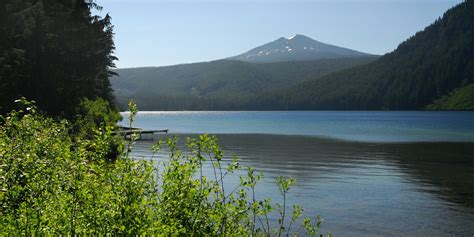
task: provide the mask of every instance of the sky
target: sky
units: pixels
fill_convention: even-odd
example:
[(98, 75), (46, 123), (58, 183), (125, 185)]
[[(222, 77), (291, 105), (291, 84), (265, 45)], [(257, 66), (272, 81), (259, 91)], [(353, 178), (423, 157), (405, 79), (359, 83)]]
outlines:
[(462, 1), (459, 0), (254, 0), (96, 0), (103, 8), (99, 15), (111, 14), (115, 32), (116, 56), (120, 59), (116, 63), (118, 68), (153, 66), (160, 66), (216, 60), (240, 54), (281, 37), (290, 37), (296, 34), (302, 34), (319, 41), (368, 53), (382, 55), (392, 51), (402, 42), (439, 18), (445, 11)]

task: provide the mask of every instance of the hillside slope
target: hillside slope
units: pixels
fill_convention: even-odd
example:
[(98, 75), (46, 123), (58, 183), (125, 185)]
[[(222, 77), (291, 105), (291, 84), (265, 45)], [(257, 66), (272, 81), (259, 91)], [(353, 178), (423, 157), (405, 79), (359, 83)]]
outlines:
[(121, 76), (110, 79), (118, 102), (124, 107), (130, 98), (134, 98), (143, 109), (157, 110), (168, 109), (176, 110), (187, 109), (217, 109), (208, 102), (201, 102), (204, 104), (190, 106), (187, 101), (191, 102), (217, 100), (219, 104), (219, 109), (233, 108), (241, 104), (249, 97), (263, 92), (287, 88), (295, 85), (307, 78), (316, 78), (340, 70), (372, 62), (376, 57), (326, 59), (322, 60), (299, 62), (283, 62), (263, 64), (257, 64), (232, 60), (221, 60), (209, 62), (160, 67), (119, 69), (115, 71)]
[(396, 50), (383, 56), (369, 64), (352, 68), (323, 77), (305, 81), (301, 84), (290, 89), (276, 93), (266, 93), (254, 98), (243, 107), (247, 109), (290, 109), (297, 110), (301, 109), (358, 110), (362, 109), (377, 110), (383, 109), (396, 110), (406, 110), (423, 109), (437, 98), (450, 93), (453, 89), (467, 85), (474, 82), (474, 1), (466, 1), (449, 10), (439, 19), (398, 46)]
[(456, 89), (448, 95), (444, 96), (441, 98), (434, 101), (434, 103), (427, 106), (427, 110), (474, 110), (474, 84), (469, 84), (471, 85), (466, 86)]

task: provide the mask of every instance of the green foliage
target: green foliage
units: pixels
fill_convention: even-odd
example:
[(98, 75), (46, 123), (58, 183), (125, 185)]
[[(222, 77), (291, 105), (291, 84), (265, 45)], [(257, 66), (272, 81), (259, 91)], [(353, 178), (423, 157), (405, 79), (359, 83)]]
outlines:
[(69, 134), (68, 122), (64, 120), (59, 122), (36, 113), (34, 106), (27, 105), (26, 109), (13, 111), (1, 119), (0, 136), (0, 207), (0, 235), (36, 235), (40, 234), (51, 235), (99, 234), (107, 233), (114, 234), (134, 234), (145, 233), (153, 216), (151, 207), (156, 201), (157, 193), (153, 191), (156, 186), (154, 168), (150, 162), (127, 159), (119, 159), (112, 164), (105, 159), (110, 150), (111, 130), (96, 130), (94, 136), (89, 140), (72, 139)]
[[(70, 128), (69, 132), (74, 142), (79, 141), (83, 141), (89, 152), (91, 150), (97, 151), (101, 150), (99, 157), (96, 159), (105, 159), (110, 161), (114, 160), (122, 153), (123, 145), (121, 137), (106, 135), (116, 130), (116, 123), (123, 118), (122, 117), (116, 108), (110, 106), (109, 102), (103, 99), (90, 100), (88, 99), (83, 99), (79, 106), (77, 107), (74, 119), (69, 127)], [(96, 138), (101, 138), (99, 141), (93, 139)], [(99, 145), (96, 143), (100, 141)]]
[(434, 101), (434, 103), (427, 106), (427, 110), (474, 110), (474, 83), (466, 86), (453, 90), (450, 94), (443, 97)]
[[(262, 235), (269, 236), (273, 234), (267, 217), (275, 208), (270, 199), (258, 200), (255, 194), (255, 185), (264, 177), (252, 168), (242, 167), (236, 158), (229, 162), (224, 162), (216, 137), (203, 135), (196, 139), (187, 138), (188, 152), (179, 151), (176, 138), (167, 139), (166, 145), (170, 152), (169, 160), (161, 164), (129, 158), (128, 150), (122, 149), (120, 155), (113, 161), (106, 159), (110, 146), (112, 131), (102, 123), (90, 137), (71, 136), (68, 128), (70, 124), (67, 120), (57, 121), (37, 113), (34, 103), (19, 99), (22, 109), (13, 111), (4, 117), (0, 117), (0, 235), (189, 235), (220, 236)], [(284, 204), (276, 204), (281, 216), (275, 234), (280, 235), (300, 234), (317, 235), (321, 219), (304, 219), (299, 229), (291, 233), (291, 227), (303, 213), (302, 207), (294, 206), (290, 224), (285, 223), (286, 196), (295, 180), (281, 177), (276, 181), (284, 199)], [(233, 188), (226, 184), (226, 178), (246, 169), (247, 175), (240, 177), (240, 184)], [(208, 178), (202, 174), (204, 164), (211, 164), (214, 176)], [(136, 104), (130, 102), (131, 124), (136, 113)], [(165, 143), (161, 141), (152, 146), (152, 152), (158, 152)], [(100, 105), (104, 103), (87, 101), (83, 104)], [(134, 144), (132, 139), (128, 148)]]
[(114, 56), (113, 29), (110, 16), (101, 17), (92, 15), (92, 9), (101, 9), (94, 1), (86, 0), (69, 1), (15, 0), (1, 0), (0, 6), (0, 114), (9, 112), (14, 106), (13, 101), (23, 96), (30, 99), (34, 99), (43, 110), (49, 114), (62, 116), (70, 119), (74, 116), (76, 106), (85, 98), (93, 99), (102, 98), (110, 102), (113, 100), (109, 79), (110, 75), (115, 74), (109, 69), (114, 67)]
[(116, 123), (122, 119), (122, 118), (118, 110), (112, 107), (111, 106), (108, 101), (100, 98), (95, 100), (91, 100), (86, 98), (82, 100), (76, 110), (75, 115), (73, 127), (74, 133), (82, 137), (90, 136), (93, 132), (93, 130), (103, 127), (115, 127)]

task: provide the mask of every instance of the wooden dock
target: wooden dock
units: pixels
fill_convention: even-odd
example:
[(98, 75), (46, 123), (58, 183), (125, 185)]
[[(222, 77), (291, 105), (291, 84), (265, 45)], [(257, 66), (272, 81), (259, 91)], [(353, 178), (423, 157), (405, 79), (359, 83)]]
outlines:
[(157, 130), (146, 130), (139, 128), (135, 128), (125, 127), (119, 126), (117, 131), (114, 132), (114, 134), (118, 134), (123, 136), (126, 138), (132, 135), (133, 134), (139, 134), (139, 138), (137, 139), (142, 139), (142, 135), (145, 134), (151, 134), (152, 140), (155, 133), (166, 133), (166, 135), (169, 131), (169, 129)]

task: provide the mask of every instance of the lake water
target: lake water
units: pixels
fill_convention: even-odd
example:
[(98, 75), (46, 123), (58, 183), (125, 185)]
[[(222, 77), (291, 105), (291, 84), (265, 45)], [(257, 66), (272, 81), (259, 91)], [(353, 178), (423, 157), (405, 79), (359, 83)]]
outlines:
[[(279, 202), (279, 196), (274, 181), (280, 174), (297, 178), (297, 185), (291, 190), (289, 203), (298, 203), (304, 206), (306, 215), (321, 215), (324, 220), (322, 231), (338, 236), (474, 236), (474, 112), (142, 112), (137, 116), (135, 126), (150, 129), (170, 129), (171, 133), (183, 137), (201, 133), (217, 134), (227, 158), (233, 155), (239, 156), (243, 164), (253, 166), (264, 173), (265, 178), (258, 187), (258, 196), (269, 196)], [(133, 155), (138, 158), (151, 159), (149, 148), (154, 141), (143, 140), (138, 142), (133, 150)], [(165, 150), (153, 158), (160, 161), (168, 158)], [(228, 185), (234, 185), (238, 178), (228, 181)], [(159, 135), (155, 138), (164, 138), (172, 135)]]
[(147, 129), (168, 128), (172, 133), (193, 134), (270, 134), (293, 135), (305, 135), (356, 141), (383, 142), (447, 141), (454, 142), (466, 141), (474, 143), (474, 112), (317, 112), (313, 111), (289, 112), (243, 112), (239, 111), (225, 112), (217, 112), (187, 111), (185, 112), (140, 112), (137, 118), (136, 126)]

